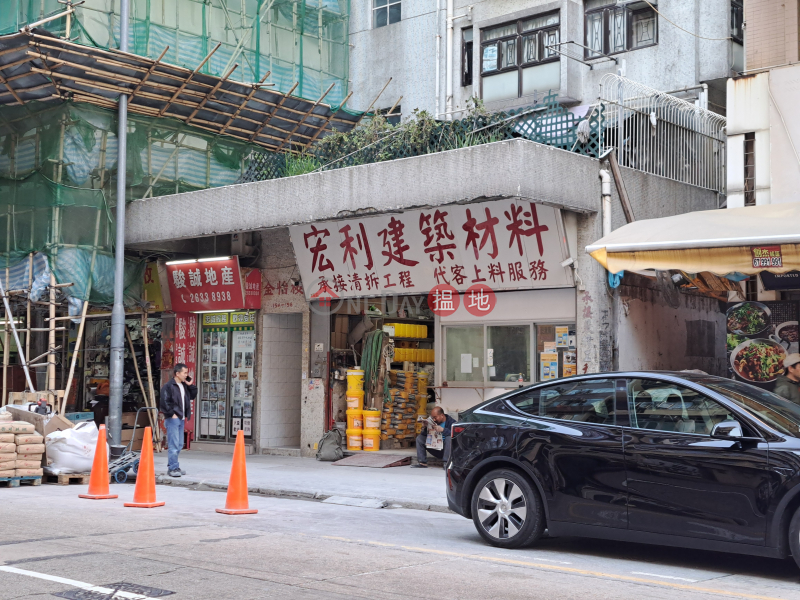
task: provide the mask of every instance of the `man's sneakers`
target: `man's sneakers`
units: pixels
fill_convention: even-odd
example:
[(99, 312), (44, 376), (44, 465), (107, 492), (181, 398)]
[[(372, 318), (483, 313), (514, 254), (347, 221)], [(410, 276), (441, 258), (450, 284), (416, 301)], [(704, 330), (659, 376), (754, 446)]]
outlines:
[(186, 475), (186, 471), (182, 469), (180, 469), (180, 474), (182, 475)]
[(181, 477), (182, 473), (180, 470), (173, 470), (168, 472), (168, 475), (176, 478)]
[(411, 464), (411, 468), (428, 468), (428, 467), (427, 463), (420, 463), (412, 465)]

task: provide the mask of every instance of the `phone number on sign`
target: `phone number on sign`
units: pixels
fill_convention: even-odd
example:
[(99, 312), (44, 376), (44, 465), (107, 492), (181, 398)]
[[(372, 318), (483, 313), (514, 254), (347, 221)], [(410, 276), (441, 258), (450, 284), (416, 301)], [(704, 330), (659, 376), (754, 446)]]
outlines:
[(231, 296), (230, 292), (220, 291), (221, 292), (203, 293), (190, 293), (190, 302), (195, 303), (199, 303), (213, 301), (231, 301)]

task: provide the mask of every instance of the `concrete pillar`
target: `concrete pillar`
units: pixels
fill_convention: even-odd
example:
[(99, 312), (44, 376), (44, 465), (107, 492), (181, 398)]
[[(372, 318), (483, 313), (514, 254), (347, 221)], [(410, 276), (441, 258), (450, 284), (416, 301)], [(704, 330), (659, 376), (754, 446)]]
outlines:
[(578, 352), (578, 374), (610, 371), (614, 369), (615, 345), (615, 333), (613, 303), (611, 294), (607, 286), (605, 269), (585, 251), (585, 247), (602, 237), (602, 215), (598, 213), (578, 215), (578, 240), (577, 271), (579, 279), (577, 295), (577, 319), (576, 328)]

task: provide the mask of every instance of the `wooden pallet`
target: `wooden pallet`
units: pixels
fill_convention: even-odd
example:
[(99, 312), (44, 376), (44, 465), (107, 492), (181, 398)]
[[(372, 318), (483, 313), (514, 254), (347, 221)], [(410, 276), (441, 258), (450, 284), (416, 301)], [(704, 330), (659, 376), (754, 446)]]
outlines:
[(42, 478), (38, 476), (34, 477), (18, 477), (0, 478), (0, 487), (20, 487), (21, 484), (24, 484), (34, 486), (39, 486), (42, 482)]
[(78, 474), (65, 474), (51, 475), (45, 474), (45, 483), (65, 486), (70, 484), (89, 485), (90, 473), (80, 473)]

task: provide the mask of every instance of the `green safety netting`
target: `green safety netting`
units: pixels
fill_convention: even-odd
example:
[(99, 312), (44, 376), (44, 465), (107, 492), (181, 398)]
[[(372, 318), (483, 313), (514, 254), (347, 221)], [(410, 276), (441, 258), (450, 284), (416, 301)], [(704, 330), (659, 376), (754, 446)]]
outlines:
[[(38, 172), (17, 180), (5, 178), (0, 179), (0, 274), (11, 270), (10, 280), (24, 288), (28, 286), (26, 281), (17, 282), (19, 270), (26, 280), (28, 256), (33, 253), (41, 253), (46, 257), (48, 265), (59, 283), (73, 282), (73, 287), (64, 288), (64, 292), (71, 298), (90, 301), (95, 304), (109, 304), (113, 302), (114, 258), (114, 225), (102, 190), (96, 190), (59, 185)], [(127, 261), (125, 272), (126, 297), (130, 302), (140, 298), (144, 263), (140, 261)]]
[[(52, 181), (76, 188), (102, 190), (111, 206), (116, 205), (117, 112), (86, 104), (31, 102), (24, 105), (0, 107), (0, 178), (20, 179), (39, 171)], [(227, 137), (204, 133), (175, 119), (147, 117), (129, 114), (127, 158), (126, 201), (233, 184), (240, 180), (253, 153), (265, 153), (263, 149)]]
[[(129, 52), (156, 59), (168, 45), (163, 61), (195, 69), (217, 44), (221, 46), (201, 69), (204, 73), (222, 76), (235, 64), (240, 65), (231, 76), (232, 81), (258, 82), (269, 72), (268, 82), (274, 83), (277, 90), (285, 93), (298, 84), (292, 94), (315, 101), (332, 84), (336, 84), (324, 101), (338, 106), (347, 94), (349, 57), (349, 0), (130, 0)], [(119, 0), (87, 0), (76, 11), (70, 25), (69, 37), (83, 44), (103, 48), (117, 48), (119, 33)], [(27, 24), (64, 10), (64, 5), (54, 0), (4, 0), (0, 18), (0, 34), (14, 33)], [(66, 19), (57, 19), (42, 26), (61, 36), (66, 34)]]

